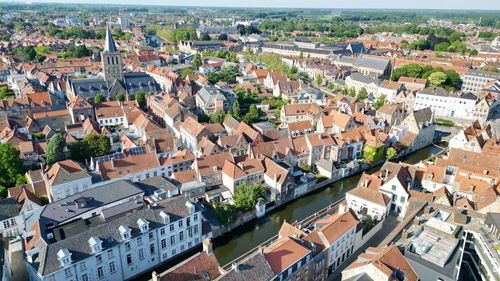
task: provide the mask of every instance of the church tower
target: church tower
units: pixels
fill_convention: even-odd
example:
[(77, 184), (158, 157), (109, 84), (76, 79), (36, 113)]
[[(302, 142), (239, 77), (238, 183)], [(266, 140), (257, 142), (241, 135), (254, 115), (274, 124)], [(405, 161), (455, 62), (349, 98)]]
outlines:
[(121, 54), (117, 48), (110, 32), (109, 27), (107, 27), (106, 32), (106, 36), (104, 49), (101, 55), (102, 63), (104, 72), (104, 76), (109, 88), (115, 80), (122, 82), (124, 82), (123, 63)]

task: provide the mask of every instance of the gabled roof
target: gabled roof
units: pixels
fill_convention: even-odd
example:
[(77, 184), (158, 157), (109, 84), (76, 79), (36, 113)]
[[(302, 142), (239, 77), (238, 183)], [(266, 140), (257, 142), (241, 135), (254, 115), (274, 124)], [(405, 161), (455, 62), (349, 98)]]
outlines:
[(237, 165), (227, 160), (225, 160), (222, 172), (228, 176), (232, 179), (237, 179), (246, 176), (246, 173)]
[(68, 160), (61, 161), (54, 164), (46, 171), (46, 176), (48, 180), (51, 185), (56, 185), (61, 184), (72, 181), (90, 177), (90, 174), (81, 166), (72, 160), (68, 159)]
[(264, 250), (264, 255), (274, 273), (278, 274), (311, 252), (311, 250), (306, 247), (302, 245), (296, 240), (292, 238), (288, 237), (282, 237)]

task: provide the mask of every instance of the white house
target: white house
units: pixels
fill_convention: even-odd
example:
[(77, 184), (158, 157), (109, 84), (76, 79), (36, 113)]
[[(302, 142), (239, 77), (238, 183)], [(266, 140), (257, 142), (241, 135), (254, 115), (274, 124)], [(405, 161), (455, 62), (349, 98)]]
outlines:
[(430, 107), (435, 116), (465, 119), (474, 119), (474, 113), (477, 97), (471, 93), (450, 93), (444, 89), (439, 87), (428, 87), (421, 91), (417, 92), (415, 99), (414, 108), (415, 111), (428, 107)]
[(84, 191), (92, 187), (92, 177), (85, 169), (73, 160), (64, 160), (54, 164), (44, 173), (42, 175), (50, 194), (49, 201), (53, 201), (62, 199), (74, 194)]

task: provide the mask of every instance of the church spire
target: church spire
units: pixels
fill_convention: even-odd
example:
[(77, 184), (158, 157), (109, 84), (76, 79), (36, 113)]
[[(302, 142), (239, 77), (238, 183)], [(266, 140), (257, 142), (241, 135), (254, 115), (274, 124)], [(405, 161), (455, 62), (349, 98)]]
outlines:
[(118, 52), (118, 50), (116, 46), (109, 28), (109, 26), (107, 26), (106, 30), (106, 34), (104, 50), (105, 53), (114, 53)]

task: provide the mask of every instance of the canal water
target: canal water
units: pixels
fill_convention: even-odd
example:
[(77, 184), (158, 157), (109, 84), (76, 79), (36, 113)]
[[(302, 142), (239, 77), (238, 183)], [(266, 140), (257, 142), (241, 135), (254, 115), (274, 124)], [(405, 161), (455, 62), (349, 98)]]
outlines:
[[(221, 266), (224, 266), (246, 252), (251, 250), (278, 233), (284, 220), (288, 222), (299, 221), (343, 198), (345, 193), (356, 186), (362, 174), (358, 174), (335, 182), (324, 188), (311, 193), (274, 210), (269, 214), (260, 219), (252, 221), (213, 241), (214, 252)], [(434, 154), (438, 153), (441, 149), (432, 145), (404, 157), (398, 160), (408, 163), (414, 164)], [(375, 167), (366, 172), (371, 173), (378, 171), (380, 167)]]
[[(299, 221), (343, 198), (345, 193), (356, 186), (362, 174), (358, 174), (335, 182), (324, 188), (315, 191), (275, 209), (265, 216), (259, 219), (251, 221), (227, 234), (213, 240), (213, 250), (221, 266), (225, 265), (269, 239), (273, 236), (277, 234), (284, 220), (288, 222)], [(441, 149), (432, 145), (397, 160), (412, 164), (418, 163), (421, 160), (425, 159), (433, 154), (437, 154)], [(155, 271), (159, 273), (164, 271), (187, 258), (196, 252), (195, 251), (179, 257), (172, 261), (155, 268)], [(147, 280), (151, 279), (151, 272), (147, 272), (134, 280)], [(378, 171), (380, 167), (375, 167), (365, 172), (370, 173)], [(200, 246), (198, 250), (202, 250)]]

